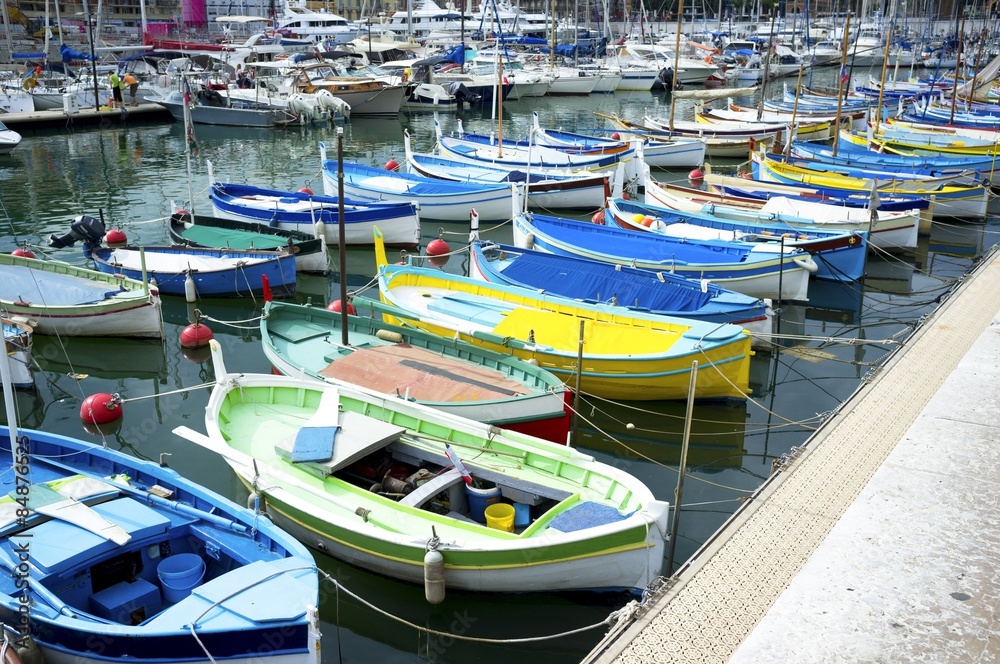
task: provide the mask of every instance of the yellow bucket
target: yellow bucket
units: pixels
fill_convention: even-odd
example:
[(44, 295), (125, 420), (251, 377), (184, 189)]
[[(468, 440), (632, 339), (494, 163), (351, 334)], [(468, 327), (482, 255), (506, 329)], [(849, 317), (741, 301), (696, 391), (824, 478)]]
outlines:
[(507, 503), (494, 503), (485, 508), (486, 523), (488, 527), (509, 532), (514, 532), (514, 524), (515, 510), (513, 506)]

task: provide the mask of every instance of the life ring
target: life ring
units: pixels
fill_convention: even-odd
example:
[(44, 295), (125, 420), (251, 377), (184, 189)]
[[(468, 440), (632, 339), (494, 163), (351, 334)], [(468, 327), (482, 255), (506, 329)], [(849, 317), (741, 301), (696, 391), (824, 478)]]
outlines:
[(37, 80), (34, 78), (26, 78), (23, 83), (22, 86), (24, 90), (29, 91), (33, 89), (37, 86)]

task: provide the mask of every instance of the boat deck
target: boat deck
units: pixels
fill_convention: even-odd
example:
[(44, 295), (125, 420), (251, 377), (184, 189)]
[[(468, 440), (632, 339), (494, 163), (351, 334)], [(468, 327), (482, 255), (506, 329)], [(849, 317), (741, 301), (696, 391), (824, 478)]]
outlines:
[(996, 609), (1000, 596), (998, 541), (1000, 537), (1000, 448), (995, 441), (1000, 419), (1000, 315), (995, 294), (1000, 286), (1000, 254), (994, 252), (892, 358), (818, 431), (643, 608), (633, 623), (609, 634), (586, 658), (587, 662), (743, 662), (994, 661), (1000, 652), (996, 637)]

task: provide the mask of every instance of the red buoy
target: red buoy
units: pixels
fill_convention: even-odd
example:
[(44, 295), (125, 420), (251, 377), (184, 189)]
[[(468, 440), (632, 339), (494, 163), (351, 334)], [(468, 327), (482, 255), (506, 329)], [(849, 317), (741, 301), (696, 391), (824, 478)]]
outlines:
[(313, 191), (309, 188), (307, 187), (303, 187), (298, 190), (299, 193), (302, 193), (311, 196), (313, 195)]
[(395, 159), (391, 159), (387, 161), (384, 168), (389, 171), (394, 171), (392, 172), (398, 171), (400, 165)]
[(621, 194), (621, 198), (624, 200), (630, 200), (630, 196), (627, 191), (623, 191)]
[(611, 135), (611, 139), (616, 141), (621, 140), (621, 135), (617, 132), (613, 132)]
[[(338, 313), (342, 312), (342, 303), (340, 299), (336, 299), (331, 302), (326, 308), (330, 311)], [(355, 306), (352, 303), (348, 302), (347, 309), (347, 313), (350, 315), (356, 315), (357, 311)]]
[(655, 220), (653, 217), (647, 215), (643, 217), (641, 221), (641, 225), (645, 227), (651, 227)]
[(112, 422), (122, 417), (123, 413), (120, 399), (106, 393), (97, 393), (86, 398), (81, 405), (80, 417), (83, 422), (100, 425)]
[(185, 327), (182, 331), (180, 337), (180, 341), (182, 348), (201, 348), (207, 346), (214, 336), (210, 328), (206, 325), (199, 323), (194, 323)]
[(426, 252), (429, 257), (429, 262), (436, 267), (442, 267), (447, 263), (450, 257), (450, 248), (444, 239), (437, 238), (429, 242), (426, 248)]
[(591, 223), (598, 225), (604, 225), (605, 221), (605, 214), (604, 210), (599, 210), (595, 212), (591, 219)]
[(12, 255), (15, 256), (35, 259), (35, 255), (26, 247), (19, 247), (12, 252)]
[(127, 244), (127, 235), (119, 228), (113, 228), (107, 232), (104, 239), (106, 244), (110, 247), (119, 247)]
[(704, 180), (704, 173), (699, 169), (696, 168), (689, 172), (688, 179), (693, 182), (700, 182)]

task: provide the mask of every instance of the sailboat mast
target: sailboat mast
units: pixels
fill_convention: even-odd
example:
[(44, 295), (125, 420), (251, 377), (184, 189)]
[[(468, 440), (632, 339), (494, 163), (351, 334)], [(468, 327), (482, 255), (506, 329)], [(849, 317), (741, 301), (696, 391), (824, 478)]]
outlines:
[[(965, 20), (963, 15), (961, 19), (958, 35), (958, 48), (956, 58), (956, 64), (952, 94), (950, 114), (949, 124), (954, 124), (954, 120), (956, 109), (957, 96), (958, 92), (957, 89), (959, 74), (959, 68), (962, 58), (964, 39), (964, 24)], [(929, 99), (925, 103), (930, 104)]]
[(882, 107), (884, 99), (884, 90), (889, 52), (892, 41), (892, 35), (894, 26), (896, 6), (894, 1), (892, 11), (892, 16), (889, 23), (882, 65), (878, 101), (876, 108), (877, 114), (875, 122), (874, 129), (877, 133), (882, 117)]
[(761, 97), (759, 101), (758, 107), (757, 122), (761, 121), (763, 114), (766, 86), (768, 81), (771, 58), (771, 52), (773, 48), (774, 32), (776, 9), (774, 9), (771, 18), (768, 43), (765, 52), (763, 79), (761, 87)]
[(836, 116), (834, 128), (833, 154), (836, 155), (838, 150), (842, 108), (844, 97), (842, 93), (846, 69), (846, 59), (850, 26), (850, 21), (851, 15), (848, 11), (846, 18), (846, 23), (843, 33), (841, 55), (841, 67), (838, 76), (838, 90)]
[(669, 128), (672, 135), (674, 127), (675, 99), (674, 91), (676, 90), (679, 66), (679, 57), (680, 43), (683, 15), (683, 0), (679, 0), (677, 30), (675, 40), (674, 67), (671, 79), (671, 100), (669, 120)]

